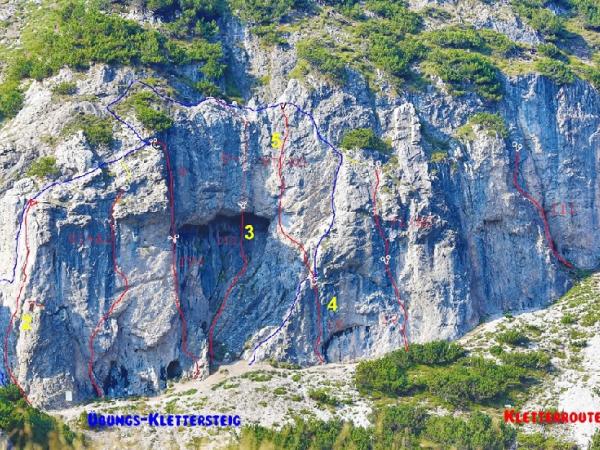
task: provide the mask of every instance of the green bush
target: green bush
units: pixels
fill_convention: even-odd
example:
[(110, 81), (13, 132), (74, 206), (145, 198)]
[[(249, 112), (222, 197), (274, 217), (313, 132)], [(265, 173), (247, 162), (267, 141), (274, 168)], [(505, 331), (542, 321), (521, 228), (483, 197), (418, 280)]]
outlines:
[(372, 129), (365, 128), (356, 129), (347, 131), (342, 138), (340, 145), (343, 148), (349, 150), (354, 148), (375, 150), (384, 154), (390, 154), (392, 150), (391, 146), (376, 136)]
[(504, 352), (499, 355), (500, 360), (505, 364), (518, 367), (530, 369), (535, 369), (539, 370), (546, 369), (550, 366), (550, 358), (546, 353), (539, 351), (535, 351), (531, 352)]
[(452, 26), (425, 33), (425, 39), (431, 43), (441, 47), (459, 49), (483, 51), (488, 49), (486, 42), (474, 28), (457, 26)]
[(172, 119), (165, 113), (159, 109), (160, 99), (154, 93), (146, 91), (141, 91), (131, 95), (127, 101), (133, 108), (136, 116), (147, 129), (157, 132), (165, 131), (173, 125)]
[(15, 81), (6, 81), (0, 85), (0, 120), (14, 117), (18, 113), (22, 106), (23, 102), (23, 93), (19, 87), (19, 83)]
[(470, 117), (468, 122), (464, 125), (458, 128), (456, 132), (456, 137), (464, 141), (473, 141), (476, 137), (474, 129), (474, 126), (478, 126), (484, 129), (489, 137), (499, 137), (505, 139), (507, 138), (509, 133), (503, 118), (498, 114), (487, 113), (483, 112), (484, 113), (478, 113)]
[(558, 84), (567, 84), (571, 83), (575, 80), (575, 76), (567, 64), (557, 60), (548, 58), (541, 58), (535, 62), (535, 70), (541, 74), (550, 78)]
[(568, 60), (561, 50), (555, 45), (551, 43), (547, 43), (545, 44), (540, 44), (537, 49), (541, 55), (550, 58), (560, 60), (566, 63)]
[(284, 34), (278, 28), (277, 24), (272, 23), (272, 24), (253, 27), (251, 30), (253, 33), (261, 38), (263, 43), (273, 46), (282, 46), (287, 44), (287, 40), (284, 38)]
[(443, 163), (448, 158), (448, 154), (447, 151), (436, 151), (431, 154), (430, 158), (430, 162), (435, 163)]
[(56, 166), (56, 158), (53, 156), (45, 156), (39, 158), (33, 162), (25, 174), (30, 177), (36, 177), (40, 178), (49, 177), (56, 175), (60, 172), (59, 171)]
[(364, 449), (371, 449), (371, 441), (370, 430), (359, 427), (355, 427), (350, 423), (345, 423), (338, 420), (333, 420), (327, 422), (315, 419), (303, 420), (295, 418), (294, 423), (285, 425), (278, 430), (268, 429), (259, 425), (251, 425), (242, 427), (238, 448), (257, 450), (265, 448), (272, 448), (292, 450), (347, 448)]
[(520, 331), (515, 329), (513, 329), (505, 332), (501, 333), (496, 336), (496, 340), (501, 343), (507, 344), (513, 346), (521, 346), (526, 345), (529, 341), (528, 337)]
[(145, 3), (146, 8), (147, 8), (152, 11), (166, 11), (174, 6), (174, 0), (146, 0)]
[(318, 403), (332, 406), (336, 406), (340, 403), (336, 398), (330, 395), (327, 389), (323, 388), (319, 388), (317, 389), (313, 389), (309, 390), (308, 394), (309, 398), (310, 398)]
[(515, 433), (514, 429), (504, 424), (498, 426), (494, 425), (490, 417), (480, 412), (475, 412), (467, 421), (450, 416), (432, 416), (428, 419), (426, 428), (423, 434), (429, 439), (433, 441), (449, 447), (465, 449), (484, 449), (488, 450), (505, 449), (510, 448), (515, 438)]
[(504, 351), (502, 347), (503, 346), (495, 345), (491, 347), (489, 351), (491, 355), (498, 356), (505, 352)]
[(575, 318), (572, 314), (568, 313), (565, 313), (561, 318), (560, 320), (561, 324), (565, 324), (566, 325), (571, 324), (575, 322)]
[(592, 437), (588, 450), (600, 450), (600, 431), (597, 430)]
[(435, 49), (427, 54), (426, 66), (427, 71), (439, 77), (450, 86), (450, 92), (457, 95), (461, 95), (470, 90), (475, 92), (487, 100), (499, 100), (502, 96), (502, 88), (499, 71), (493, 63), (485, 56), (467, 51), (455, 49)]
[(172, 36), (181, 39), (192, 37), (197, 38), (212, 38), (218, 33), (219, 29), (217, 24), (217, 20), (226, 15), (227, 7), (225, 0), (180, 0), (176, 1), (168, 0), (149, 0), (146, 6), (157, 14), (162, 16), (162, 19), (166, 22), (165, 27)]
[(54, 418), (30, 406), (25, 402), (16, 386), (10, 385), (6, 387), (0, 387), (0, 429), (7, 433), (12, 443), (18, 448), (73, 448), (74, 441), (77, 436), (65, 424), (61, 424)]
[(194, 87), (206, 97), (222, 97), (223, 95), (219, 87), (213, 83), (207, 80), (202, 80), (195, 83)]
[(504, 34), (488, 29), (477, 30), (478, 33), (486, 43), (487, 47), (492, 53), (502, 57), (507, 57), (517, 53), (520, 48), (518, 44), (513, 41)]
[(387, 26), (389, 32), (399, 35), (406, 33), (416, 33), (422, 25), (422, 18), (416, 13), (409, 10), (404, 2), (392, 2), (388, 0), (367, 0), (365, 5), (368, 10), (388, 20), (380, 24)]
[(75, 82), (64, 81), (64, 82), (59, 83), (52, 88), (52, 92), (55, 94), (60, 95), (72, 95), (76, 93), (77, 91), (77, 86)]
[[(8, 78), (14, 80), (30, 77), (40, 80), (56, 72), (62, 67), (67, 66), (77, 69), (87, 68), (90, 63), (102, 62), (110, 64), (166, 66), (185, 64), (193, 62), (202, 64), (201, 72), (208, 78), (218, 77), (223, 73), (222, 51), (220, 43), (211, 43), (203, 39), (196, 39), (188, 43), (172, 40), (157, 31), (145, 29), (136, 22), (103, 12), (95, 2), (89, 4), (79, 0), (68, 0), (56, 8), (43, 8), (35, 19), (31, 21), (22, 35), (22, 47), (10, 60), (7, 70)], [(192, 3), (187, 0), (181, 4)]]
[(255, 382), (264, 382), (268, 381), (272, 379), (272, 375), (266, 372), (260, 371), (252, 371), (246, 373), (242, 375), (242, 378), (247, 378)]
[(406, 405), (398, 405), (375, 410), (375, 426), (367, 428), (355, 427), (352, 423), (335, 420), (327, 422), (313, 419), (303, 420), (296, 418), (293, 424), (286, 424), (278, 430), (268, 429), (259, 425), (242, 426), (238, 448), (253, 450), (272, 448), (291, 450), (326, 449), (378, 450), (388, 449), (439, 448), (458, 448), (468, 450), (483, 449), (490, 450), (513, 448), (516, 434), (513, 428), (504, 424), (496, 425), (488, 415), (478, 412), (465, 419), (448, 416), (428, 416), (423, 409)]
[(597, 30), (600, 29), (600, 4), (595, 0), (570, 0), (570, 1), (577, 11), (584, 19), (586, 27)]
[(345, 63), (335, 54), (335, 50), (332, 44), (319, 39), (306, 39), (297, 43), (297, 52), (298, 58), (306, 61), (315, 69), (337, 82), (344, 82), (346, 79), (346, 74)]
[(309, 3), (304, 0), (231, 0), (230, 3), (233, 10), (238, 12), (241, 18), (252, 23), (267, 25), (271, 23), (281, 21), (285, 16), (289, 15), (296, 10), (300, 11), (310, 9)]
[(437, 369), (419, 381), (412, 381), (415, 383), (422, 382), (430, 393), (456, 406), (464, 406), (471, 402), (479, 403), (497, 399), (507, 394), (510, 390), (519, 385), (524, 374), (523, 370), (515, 367), (498, 365), (491, 361), (480, 358), (471, 358), (457, 364), (444, 368)]
[(408, 379), (405, 372), (390, 355), (385, 357), (370, 361), (361, 361), (357, 366), (355, 373), (355, 383), (358, 389), (362, 393), (372, 393), (378, 395), (384, 395), (393, 396), (402, 394), (408, 391), (409, 385)]
[(505, 35), (489, 29), (477, 29), (469, 27), (453, 25), (448, 27), (427, 32), (422, 35), (425, 42), (436, 47), (469, 50), (485, 54), (495, 54), (502, 57), (506, 57), (516, 52), (520, 47)]
[[(536, 432), (537, 433), (519, 433), (517, 437), (518, 447), (519, 450), (577, 450), (579, 447), (573, 443), (571, 443), (560, 440), (553, 436), (544, 436), (544, 434)], [(588, 450), (595, 450), (597, 447), (590, 446)]]
[[(408, 353), (411, 363), (415, 364), (436, 365), (446, 365), (456, 361), (465, 355), (465, 350), (459, 345), (445, 341), (434, 341), (424, 344), (414, 344), (409, 347), (409, 351)], [(406, 353), (402, 349), (400, 352)]]
[(114, 143), (114, 138), (112, 128), (112, 120), (108, 118), (103, 118), (90, 114), (86, 114), (77, 117), (69, 124), (65, 128), (64, 133), (69, 133), (78, 130), (82, 130), (88, 144), (94, 148), (101, 146), (105, 146), (109, 147)]
[(418, 434), (423, 430), (427, 416), (426, 410), (421, 407), (415, 407), (405, 404), (398, 404), (400, 405), (386, 406), (376, 413), (376, 420), (378, 427), (395, 431), (404, 429), (408, 429), (413, 434)]
[[(465, 354), (464, 349), (457, 344), (444, 341), (434, 341), (424, 344), (413, 344), (409, 347), (409, 351), (399, 350), (390, 353), (381, 358), (369, 361), (361, 361), (356, 368), (355, 377), (355, 383), (360, 392), (378, 395), (396, 396), (408, 393), (411, 389), (419, 387), (419, 383), (414, 384), (408, 381), (407, 370), (416, 365), (444, 366), (460, 360)], [(426, 384), (422, 381), (421, 385)]]
[(589, 81), (596, 89), (600, 90), (600, 67), (585, 67), (583, 71), (583, 77)]
[(411, 65), (423, 56), (425, 49), (421, 43), (415, 39), (405, 39), (400, 41), (394, 36), (374, 33), (369, 35), (368, 42), (368, 49), (367, 54), (369, 59), (377, 67), (399, 78), (407, 78), (411, 73), (410, 71)]
[(543, 8), (541, 9), (537, 9), (532, 11), (528, 22), (530, 26), (543, 34), (548, 38), (555, 39), (561, 37), (565, 32), (564, 23), (563, 19), (547, 9)]
[(45, 20), (48, 24), (41, 25), (39, 20), (34, 22), (35, 28), (24, 34), (24, 47), (32, 64), (38, 63), (46, 67), (48, 73), (53, 73), (65, 65), (77, 68), (86, 68), (90, 62), (104, 62), (116, 64), (134, 64), (138, 63), (165, 64), (169, 62), (170, 53), (166, 45), (165, 37), (154, 31), (147, 31), (134, 21), (126, 20), (114, 15), (105, 14), (95, 7), (76, 1), (66, 3), (57, 11), (49, 11)]
[[(81, 0), (68, 0), (55, 6), (43, 6), (27, 25), (21, 36), (21, 48), (10, 52), (5, 73), (5, 82), (0, 85), (0, 119), (15, 116), (22, 106), (23, 96), (19, 88), (19, 80), (30, 77), (41, 80), (55, 73), (65, 65), (75, 69), (86, 69), (90, 63), (100, 62), (119, 65), (138, 65), (166, 67), (192, 63), (201, 64), (200, 71), (207, 81), (215, 81), (223, 75), (225, 66), (221, 44), (210, 42), (197, 36), (210, 34), (207, 30), (217, 28), (214, 20), (224, 13), (225, 3), (221, 0), (212, 0), (200, 2), (193, 0), (181, 0), (177, 4), (181, 12), (176, 21), (166, 25), (179, 29), (178, 36), (196, 36), (193, 40), (187, 42), (174, 40), (154, 30), (147, 30), (136, 22), (102, 11), (99, 6), (101, 2), (88, 3)], [(64, 84), (55, 87), (55, 92), (61, 94), (72, 94), (74, 85)], [(170, 1), (158, 1), (149, 5), (156, 8), (171, 7)], [(144, 110), (141, 115), (148, 116)]]
[(499, 114), (495, 114), (482, 112), (474, 115), (469, 119), (469, 122), (474, 125), (478, 125), (487, 129), (489, 134), (497, 135), (503, 138), (507, 138), (509, 133), (504, 120)]
[(544, 8), (546, 1), (536, 0), (512, 0), (512, 3), (515, 7), (518, 13), (525, 18), (527, 23), (536, 30), (545, 35), (546, 39), (557, 39), (565, 34), (564, 20), (546, 8)]

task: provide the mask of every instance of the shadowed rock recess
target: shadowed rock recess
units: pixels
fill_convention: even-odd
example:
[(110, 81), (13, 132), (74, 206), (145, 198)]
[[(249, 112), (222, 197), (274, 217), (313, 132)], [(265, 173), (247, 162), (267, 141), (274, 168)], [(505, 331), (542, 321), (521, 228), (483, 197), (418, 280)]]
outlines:
[[(560, 86), (538, 74), (503, 79), (505, 94), (495, 107), (509, 129), (507, 138), (475, 125), (469, 140), (455, 139), (456, 130), (484, 107), (475, 95), (452, 97), (432, 87), (417, 93), (370, 94), (365, 80), (353, 71), (344, 87), (317, 80), (300, 82), (274, 70), (269, 88), (249, 98), (246, 107), (283, 104), (257, 113), (211, 101), (190, 107), (164, 102), (175, 125), (157, 136), (169, 149), (178, 250), (172, 255), (170, 236), (169, 172), (161, 149), (147, 146), (106, 167), (69, 183), (65, 182), (142, 145), (132, 130), (115, 120), (113, 147), (91, 147), (80, 130), (51, 143), (43, 137), (59, 135), (65, 124), (81, 113), (108, 116), (106, 108), (135, 80), (148, 77), (143, 71), (97, 64), (76, 77), (78, 96), (54, 101), (50, 87), (75, 76), (68, 68), (41, 82), (33, 81), (26, 91), (24, 108), (0, 130), (0, 277), (12, 280), (16, 237), (20, 230), (14, 282), (0, 284), (3, 335), (17, 303), (28, 244), (27, 275), (6, 350), (12, 372), (35, 405), (66, 407), (64, 390), (72, 390), (75, 403), (96, 395), (88, 373), (91, 333), (126, 287), (113, 264), (128, 278), (128, 290), (93, 339), (93, 373), (104, 393), (111, 396), (156, 393), (171, 379), (194, 376), (196, 357), (201, 379), (209, 374), (209, 336), (214, 322), (212, 369), (221, 362), (273, 358), (308, 365), (319, 364), (319, 352), (327, 362), (351, 361), (402, 348), (402, 312), (385, 269), (385, 247), (372, 213), (377, 169), (381, 180), (376, 194), (377, 212), (389, 243), (390, 269), (409, 314), (406, 327), (409, 343), (458, 338), (492, 314), (544, 306), (563, 294), (572, 284), (572, 275), (551, 250), (539, 211), (514, 188), (516, 144), (521, 145), (517, 181), (546, 210), (549, 230), (557, 252), (579, 269), (592, 270), (600, 264), (599, 201), (600, 96), (586, 81)], [(367, 149), (341, 150), (343, 161), (319, 136), (307, 112), (313, 116), (321, 136), (338, 148), (345, 131), (367, 127), (392, 145), (390, 154)], [(282, 229), (306, 249), (311, 270), (318, 269), (318, 312), (302, 251), (279, 229), (279, 149), (272, 146), (274, 133), (286, 134), (284, 112), (290, 122), (281, 169), (285, 185), (281, 202)], [(32, 161), (53, 152), (60, 182), (43, 193), (27, 213), (27, 229), (21, 225), (24, 205), (51, 181), (24, 176)], [(236, 64), (249, 74), (265, 61), (255, 38), (245, 37), (239, 44)], [(116, 105), (113, 110), (147, 140), (156, 135), (142, 127), (130, 110)], [(278, 67), (294, 67), (294, 52), (277, 51)], [(119, 190), (129, 186), (114, 209), (115, 249), (111, 245), (111, 208)], [(445, 142), (447, 154), (442, 162), (430, 158), (439, 142)], [(32, 315), (31, 330), (22, 330), (23, 313)], [(187, 335), (174, 297), (176, 288), (185, 320)], [(336, 312), (326, 309), (333, 296), (337, 298)], [(240, 87), (249, 84), (240, 70)], [(149, 90), (138, 83), (131, 92)], [(330, 233), (319, 241), (333, 221)]]

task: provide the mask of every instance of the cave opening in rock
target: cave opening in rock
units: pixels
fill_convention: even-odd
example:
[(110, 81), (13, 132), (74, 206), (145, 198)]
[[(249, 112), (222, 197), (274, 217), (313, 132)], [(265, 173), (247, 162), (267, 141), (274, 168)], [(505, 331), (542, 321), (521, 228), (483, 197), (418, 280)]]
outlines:
[(182, 374), (182, 369), (180, 364), (178, 360), (173, 360), (168, 364), (167, 369), (167, 378), (168, 380), (173, 379), (180, 378)]
[(110, 364), (110, 368), (107, 375), (104, 379), (102, 388), (105, 395), (109, 395), (118, 385), (118, 380), (115, 374), (116, 367), (116, 362), (112, 361)]

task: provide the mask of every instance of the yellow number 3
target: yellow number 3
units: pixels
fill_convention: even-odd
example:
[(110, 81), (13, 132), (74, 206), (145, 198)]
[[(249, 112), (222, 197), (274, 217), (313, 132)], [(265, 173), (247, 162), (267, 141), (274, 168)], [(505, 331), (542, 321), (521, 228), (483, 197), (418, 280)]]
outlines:
[(273, 148), (277, 149), (281, 147), (281, 138), (280, 133), (276, 132), (272, 134), (272, 140), (271, 144)]
[(250, 240), (252, 240), (254, 237), (254, 229), (252, 225), (246, 225), (245, 228), (248, 231), (246, 235), (244, 235), (245, 239)]

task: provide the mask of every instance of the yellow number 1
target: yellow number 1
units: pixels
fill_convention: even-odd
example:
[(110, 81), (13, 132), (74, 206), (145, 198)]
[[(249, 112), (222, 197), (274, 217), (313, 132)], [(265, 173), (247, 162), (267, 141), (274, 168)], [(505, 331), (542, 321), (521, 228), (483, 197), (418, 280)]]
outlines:
[(330, 311), (336, 312), (337, 310), (337, 298), (335, 295), (328, 304), (327, 306), (327, 310), (332, 310)]
[(250, 240), (252, 240), (254, 237), (254, 229), (252, 225), (246, 225), (245, 228), (248, 232), (245, 236), (244, 234), (245, 239)]

